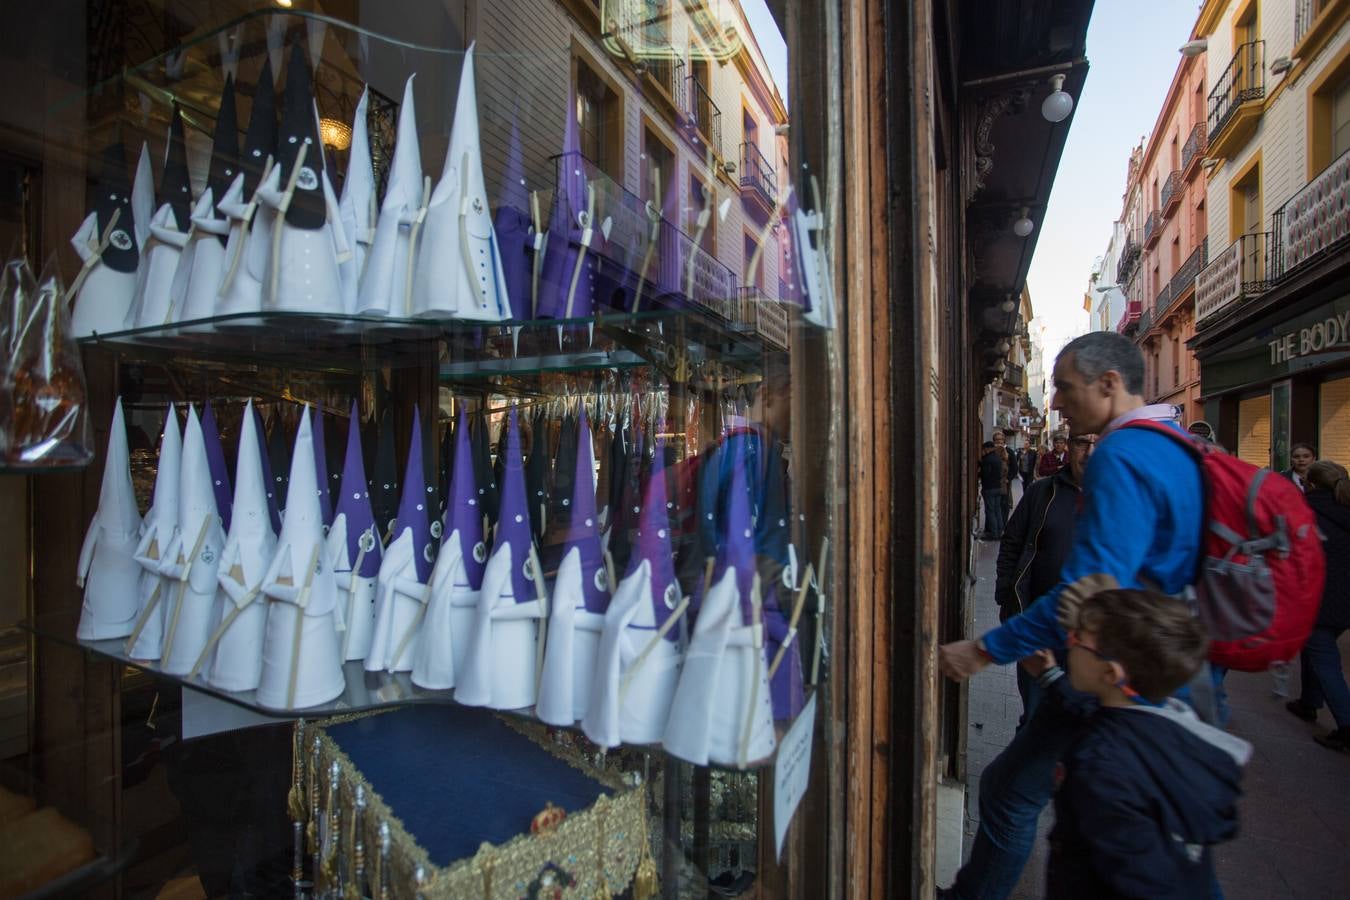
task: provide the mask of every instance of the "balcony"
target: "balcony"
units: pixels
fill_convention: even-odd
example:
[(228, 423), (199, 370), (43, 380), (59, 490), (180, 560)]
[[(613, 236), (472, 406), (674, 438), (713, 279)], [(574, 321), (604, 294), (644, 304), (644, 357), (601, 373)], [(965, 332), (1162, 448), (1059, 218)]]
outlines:
[(1305, 266), (1345, 250), (1350, 232), (1350, 151), (1332, 163), (1283, 205), (1272, 217), (1272, 230), (1279, 242), (1274, 277), (1282, 278)]
[(789, 327), (788, 308), (784, 303), (768, 298), (757, 286), (741, 287), (738, 292), (738, 304), (731, 317), (733, 326), (741, 330), (751, 331), (779, 349), (787, 349), (789, 342)]
[(1020, 394), (1025, 393), (1025, 373), (1022, 365), (1011, 363), (1007, 363), (1002, 375), (1003, 382), (1005, 386), (1011, 388)]
[(1160, 323), (1172, 300), (1172, 285), (1170, 281), (1163, 286), (1155, 297), (1153, 307), (1153, 318)]
[(1128, 301), (1126, 310), (1120, 321), (1116, 327), (1117, 332), (1128, 336), (1133, 333), (1134, 327), (1140, 320), (1142, 311), (1142, 304), (1138, 301)]
[(742, 196), (748, 196), (757, 201), (767, 212), (771, 212), (776, 205), (777, 193), (776, 172), (763, 154), (752, 141), (741, 144), (739, 175)]
[(1193, 127), (1188, 138), (1183, 147), (1181, 164), (1183, 178), (1188, 181), (1200, 171), (1200, 163), (1204, 158), (1208, 143), (1205, 123), (1198, 122)]
[(1175, 304), (1185, 297), (1188, 291), (1194, 287), (1195, 280), (1201, 269), (1207, 260), (1207, 243), (1207, 238), (1194, 250), (1173, 276), (1169, 283), (1170, 301)]
[(1295, 31), (1293, 52), (1289, 55), (1296, 59), (1306, 59), (1311, 57), (1326, 41), (1336, 27), (1339, 18), (1338, 0), (1295, 0)]
[(719, 160), (723, 158), (722, 147), (722, 113), (713, 100), (707, 87), (696, 76), (692, 75), (687, 78), (688, 90), (688, 108), (690, 136), (697, 145), (702, 140)]
[(1181, 205), (1181, 199), (1184, 192), (1184, 186), (1181, 170), (1173, 170), (1168, 176), (1161, 190), (1161, 212), (1164, 219), (1171, 217)]
[(1145, 249), (1151, 248), (1157, 241), (1161, 234), (1161, 230), (1162, 218), (1158, 210), (1155, 210), (1148, 215), (1145, 221), (1143, 233), (1143, 245)]
[(1242, 148), (1255, 130), (1262, 112), (1262, 103), (1265, 95), (1264, 74), (1264, 40), (1241, 44), (1208, 98), (1208, 153), (1217, 158), (1229, 158)]
[(1141, 247), (1131, 234), (1127, 238), (1119, 259), (1116, 275), (1116, 283), (1122, 285), (1127, 283), (1138, 264), (1141, 254)]
[(685, 62), (681, 59), (652, 59), (645, 63), (644, 78), (657, 88), (657, 97), (666, 103), (675, 114), (680, 115), (687, 106), (686, 91)]
[(1153, 323), (1154, 316), (1152, 308), (1144, 308), (1141, 312), (1134, 335), (1137, 341), (1147, 335)]
[(1210, 317), (1242, 299), (1262, 294), (1269, 288), (1271, 273), (1267, 265), (1278, 255), (1271, 232), (1243, 234), (1201, 270), (1197, 277), (1195, 298), (1195, 315), (1197, 323)]

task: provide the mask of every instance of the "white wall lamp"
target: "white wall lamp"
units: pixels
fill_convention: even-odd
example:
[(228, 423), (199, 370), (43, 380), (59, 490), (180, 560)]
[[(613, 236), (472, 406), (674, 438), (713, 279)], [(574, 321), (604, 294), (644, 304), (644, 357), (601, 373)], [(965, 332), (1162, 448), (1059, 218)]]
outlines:
[(1185, 43), (1179, 48), (1179, 52), (1186, 57), (1193, 57), (1198, 56), (1206, 52), (1207, 48), (1207, 39), (1197, 39)]
[(1013, 223), (1013, 230), (1014, 234), (1023, 238), (1028, 237), (1034, 230), (1035, 226), (1034, 222), (1029, 218), (1029, 209), (1022, 206), (1019, 218)]
[(1054, 91), (1042, 102), (1041, 111), (1043, 116), (1049, 123), (1059, 123), (1070, 115), (1074, 107), (1073, 97), (1062, 89), (1065, 78), (1065, 74), (1056, 74), (1049, 79)]
[(1000, 310), (1005, 313), (1009, 313), (1013, 311), (1016, 305), (1010, 294), (1000, 303)]

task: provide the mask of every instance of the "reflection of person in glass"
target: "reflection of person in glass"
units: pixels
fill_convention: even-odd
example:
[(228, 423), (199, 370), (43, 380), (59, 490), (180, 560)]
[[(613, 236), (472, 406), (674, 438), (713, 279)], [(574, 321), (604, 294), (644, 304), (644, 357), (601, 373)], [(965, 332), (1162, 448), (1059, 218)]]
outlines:
[(699, 606), (704, 587), (705, 561), (716, 556), (727, 506), (733, 468), (738, 460), (743, 462), (751, 496), (756, 556), (760, 578), (766, 634), (766, 663), (772, 663), (785, 643), (787, 647), (771, 681), (775, 719), (791, 718), (801, 709), (804, 691), (799, 643), (789, 628), (801, 576), (792, 539), (791, 493), (789, 483), (790, 451), (786, 438), (790, 432), (791, 380), (787, 355), (779, 353), (769, 358), (763, 380), (744, 413), (727, 413), (719, 441), (682, 467), (680, 490), (693, 493), (692, 503), (679, 505), (696, 510), (690, 551), (682, 554), (681, 578)]

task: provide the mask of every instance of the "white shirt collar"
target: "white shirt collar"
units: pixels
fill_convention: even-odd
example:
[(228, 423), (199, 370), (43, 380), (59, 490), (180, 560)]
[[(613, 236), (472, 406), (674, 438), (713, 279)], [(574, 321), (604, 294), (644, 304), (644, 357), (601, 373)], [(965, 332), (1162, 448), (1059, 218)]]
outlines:
[(1176, 422), (1176, 408), (1171, 404), (1152, 404), (1142, 406), (1126, 412), (1110, 422), (1099, 437), (1106, 435), (1130, 422), (1142, 420)]

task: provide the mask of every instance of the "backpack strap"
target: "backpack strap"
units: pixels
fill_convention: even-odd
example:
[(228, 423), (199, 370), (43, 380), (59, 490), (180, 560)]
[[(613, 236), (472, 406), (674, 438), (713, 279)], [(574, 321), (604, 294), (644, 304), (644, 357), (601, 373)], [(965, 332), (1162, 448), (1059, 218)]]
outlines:
[[(1204, 531), (1214, 525), (1209, 516), (1210, 494), (1210, 485), (1204, 465), (1205, 456), (1214, 450), (1199, 438), (1184, 433), (1175, 428), (1155, 420), (1143, 419), (1136, 419), (1123, 424), (1120, 428), (1131, 428), (1145, 430), (1164, 435), (1187, 451), (1188, 455), (1195, 461), (1199, 470), (1201, 489), (1201, 507), (1202, 511), (1201, 538), (1196, 561), (1196, 572), (1188, 589), (1202, 581), (1205, 570), (1206, 554), (1204, 548)], [(1199, 612), (1192, 590), (1192, 597), (1189, 601), (1194, 611)]]
[(1191, 456), (1198, 462), (1202, 460), (1206, 453), (1211, 452), (1208, 445), (1202, 444), (1199, 439), (1184, 433), (1159, 421), (1146, 419), (1136, 419), (1123, 424), (1119, 428), (1133, 428), (1144, 429), (1165, 435), (1186, 449)]

